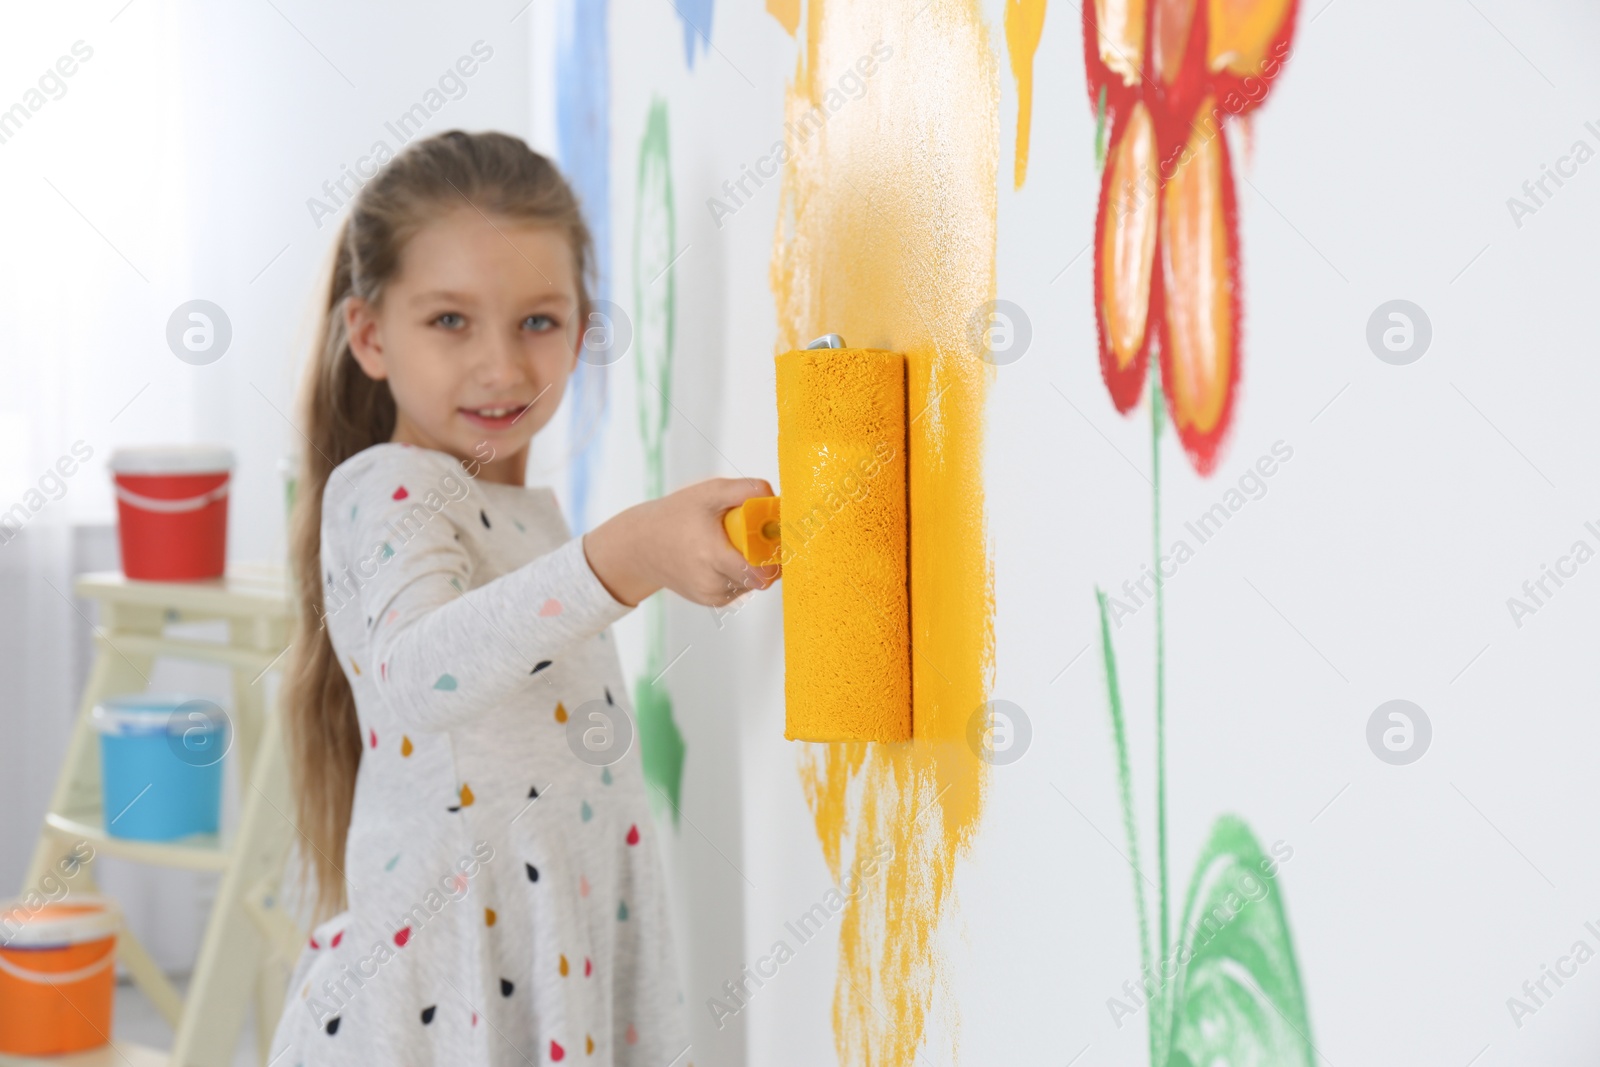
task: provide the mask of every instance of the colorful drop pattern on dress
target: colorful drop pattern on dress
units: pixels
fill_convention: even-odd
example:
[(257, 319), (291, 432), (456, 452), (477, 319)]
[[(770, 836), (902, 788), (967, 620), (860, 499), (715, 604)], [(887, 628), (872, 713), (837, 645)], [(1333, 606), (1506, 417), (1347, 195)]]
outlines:
[[(456, 813), (473, 806), (477, 799), (469, 783), (461, 782), (448, 812)], [(432, 684), (433, 690), (449, 693), (458, 692), (462, 684), (449, 672), (439, 675)], [(541, 869), (532, 862), (523, 862), (526, 884), (530, 892), (541, 891)], [(426, 1028), (434, 1023), (441, 1006), (427, 1003), (416, 1008), (417, 1023)], [(549, 619), (561, 615), (565, 609), (557, 598), (547, 598), (537, 609), (538, 616)], [(400, 759), (410, 759), (418, 748), (409, 735), (402, 733), (394, 747)], [(402, 924), (390, 934), (394, 946), (403, 950), (413, 938), (412, 927)], [(561, 1062), (567, 1057), (567, 1048), (558, 1038), (551, 1038), (548, 1045), (548, 1061)], [(580, 799), (576, 812), (579, 823), (591, 824), (596, 810), (587, 798)], [(340, 946), (345, 931), (339, 930), (324, 945), (313, 935), (308, 944), (315, 951)], [(568, 722), (569, 714), (562, 701), (555, 702), (550, 715), (556, 728)], [(628, 847), (637, 846), (642, 839), (638, 823), (630, 823), (622, 839)], [(509, 999), (517, 994), (517, 983), (509, 977), (499, 977), (500, 996)], [(575, 968), (566, 953), (559, 953), (557, 967), (560, 977), (567, 979)], [(331, 1038), (339, 1035), (342, 1015), (327, 1019), (322, 1029)], [(494, 929), (499, 917), (495, 907), (482, 908), (484, 928)], [(634, 1022), (627, 1022), (623, 1036), (628, 1045), (638, 1044), (639, 1034)], [(366, 738), (369, 751), (379, 752), (382, 740), (376, 730), (370, 727)], [(586, 1032), (581, 1040), (584, 1056), (594, 1055), (597, 1045), (593, 1035)], [(580, 897), (587, 899), (593, 889), (585, 873), (579, 872), (578, 886)], [(592, 978), (596, 969), (592, 958), (586, 954), (582, 958), (582, 979)], [(628, 901), (618, 900), (615, 916), (618, 922), (629, 921)], [(404, 484), (397, 485), (390, 495), (394, 501), (405, 501), (411, 494)], [(396, 852), (383, 866), (385, 872), (394, 872), (405, 854)], [(529, 674), (536, 675), (555, 665), (546, 658), (534, 664)], [(605, 767), (599, 777), (602, 786), (611, 786), (614, 780), (610, 767)], [(486, 510), (480, 508), (478, 516), (485, 530), (495, 529)], [(399, 617), (399, 611), (390, 610), (379, 625), (392, 625)], [(529, 805), (540, 797), (538, 786), (529, 787), (527, 794)], [(353, 657), (348, 661), (353, 674), (360, 678), (362, 669)], [(387, 662), (379, 663), (379, 678), (388, 682)], [(470, 1011), (470, 1025), (477, 1025), (478, 1013), (463, 1005), (459, 1010)], [(465, 893), (467, 877), (461, 874), (456, 888)], [(386, 559), (394, 554), (393, 548), (385, 542), (382, 549)], [(513, 518), (517, 530), (526, 533), (526, 526)], [(359, 510), (353, 505), (349, 516), (354, 523)], [(460, 582), (452, 577), (451, 584), (461, 592)], [(603, 695), (608, 702), (613, 702), (608, 688)], [(374, 619), (366, 619), (368, 630), (373, 629)]]

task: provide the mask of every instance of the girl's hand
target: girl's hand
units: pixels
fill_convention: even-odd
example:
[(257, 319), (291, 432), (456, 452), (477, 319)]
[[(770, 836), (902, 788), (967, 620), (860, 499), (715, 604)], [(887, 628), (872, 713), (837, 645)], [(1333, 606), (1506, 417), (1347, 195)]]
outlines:
[(627, 509), (585, 535), (582, 543), (591, 568), (609, 593), (621, 603), (633, 607), (661, 588), (667, 588), (693, 602), (710, 606), (722, 606), (751, 589), (765, 589), (780, 577), (780, 566), (751, 567), (729, 541), (721, 520), (725, 512), (749, 498), (773, 495), (766, 480), (718, 478), (700, 482), (660, 498)]

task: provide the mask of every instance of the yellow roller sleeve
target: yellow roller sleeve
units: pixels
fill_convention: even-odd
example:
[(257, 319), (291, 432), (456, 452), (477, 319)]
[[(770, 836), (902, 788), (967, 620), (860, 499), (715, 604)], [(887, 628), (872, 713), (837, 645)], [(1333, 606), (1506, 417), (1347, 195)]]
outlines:
[(786, 738), (812, 741), (909, 741), (912, 727), (909, 617), (905, 359), (901, 354), (871, 349), (828, 348), (791, 351), (777, 357), (779, 475), (782, 501), (781, 544), (785, 655)]

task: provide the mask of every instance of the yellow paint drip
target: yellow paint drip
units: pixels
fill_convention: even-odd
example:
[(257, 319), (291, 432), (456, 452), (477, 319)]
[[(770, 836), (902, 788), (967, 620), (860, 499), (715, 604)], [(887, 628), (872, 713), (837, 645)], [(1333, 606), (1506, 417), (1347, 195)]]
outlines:
[(910, 1067), (921, 1045), (944, 967), (934, 945), (951, 900), (956, 864), (977, 830), (986, 784), (985, 767), (965, 744), (966, 723), (987, 697), (993, 670), (992, 569), (986, 555), (982, 476), (982, 421), (987, 367), (972, 352), (968, 322), (995, 291), (995, 220), (998, 147), (998, 75), (976, 0), (933, 0), (928, 4), (885, 4), (856, 0), (810, 0), (804, 22), (805, 38), (784, 119), (798, 123), (845, 70), (880, 41), (894, 50), (873, 75), (868, 93), (833, 113), (819, 133), (790, 146), (771, 270), (782, 351), (798, 348), (821, 333), (837, 332), (855, 344), (902, 352), (907, 360), (909, 554), (914, 740), (909, 744), (834, 743), (802, 746), (801, 776), (825, 859), (835, 877), (888, 841), (894, 856), (843, 913), (833, 1021), (839, 1063)]
[(898, 352), (847, 349), (792, 350), (778, 357), (776, 369), (784, 595), (786, 738), (813, 741), (907, 741), (913, 735), (908, 621), (905, 360)]
[(792, 37), (797, 31), (800, 19), (801, 5), (801, 0), (766, 0), (766, 10), (776, 19)]
[(1046, 0), (1006, 0), (1004, 26), (1011, 69), (1017, 86), (1018, 102), (1014, 167), (1014, 187), (1020, 189), (1025, 182), (1029, 155), (1034, 72), (1034, 57), (1041, 38), (1046, 9)]

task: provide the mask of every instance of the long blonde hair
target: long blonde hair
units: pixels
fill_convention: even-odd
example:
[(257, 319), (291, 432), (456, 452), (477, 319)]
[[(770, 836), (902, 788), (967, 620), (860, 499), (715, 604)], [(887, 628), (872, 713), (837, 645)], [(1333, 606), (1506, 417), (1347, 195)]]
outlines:
[(330, 473), (347, 458), (393, 437), (397, 409), (387, 382), (370, 379), (357, 365), (349, 346), (344, 323), (344, 301), (353, 294), (377, 305), (398, 270), (404, 245), (423, 225), (454, 207), (470, 205), (487, 216), (552, 226), (567, 235), (573, 252), (579, 299), (577, 323), (586, 322), (592, 306), (588, 284), (595, 260), (590, 235), (573, 192), (554, 165), (517, 138), (494, 132), (470, 134), (455, 129), (409, 145), (361, 188), (339, 230), (318, 338), (303, 380), (298, 414), (305, 440), (290, 526), (292, 574), (297, 590), (299, 628), (287, 669), (284, 711), (299, 829), (306, 845), (301, 879), (310, 873), (318, 922), (345, 907), (344, 854), (362, 745), (353, 695), (325, 628), (321, 554), (322, 496)]

